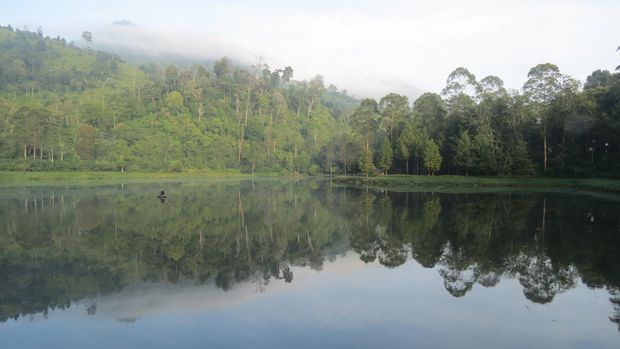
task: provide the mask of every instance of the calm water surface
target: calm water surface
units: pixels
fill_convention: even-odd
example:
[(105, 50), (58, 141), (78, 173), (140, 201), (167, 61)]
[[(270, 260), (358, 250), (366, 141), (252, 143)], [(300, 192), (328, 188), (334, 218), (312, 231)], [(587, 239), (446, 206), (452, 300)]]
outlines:
[[(620, 202), (585, 196), (520, 192), (483, 194), (395, 193), (332, 185), (329, 181), (287, 181), (263, 180), (110, 185), (90, 187), (52, 187), (0, 189), (0, 348), (386, 348), (497, 347), (506, 348), (620, 348)], [(163, 189), (169, 194), (163, 203), (155, 196)]]

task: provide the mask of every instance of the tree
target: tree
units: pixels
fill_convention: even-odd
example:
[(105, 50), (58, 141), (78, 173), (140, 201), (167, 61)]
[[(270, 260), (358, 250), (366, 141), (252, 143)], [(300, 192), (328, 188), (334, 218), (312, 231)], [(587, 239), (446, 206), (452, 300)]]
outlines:
[(472, 168), (474, 164), (475, 157), (474, 150), (474, 145), (467, 131), (461, 131), (458, 140), (457, 138), (456, 148), (455, 163), (456, 165), (465, 169), (465, 175), (468, 176), (468, 169)]
[(406, 160), (406, 173), (409, 174), (409, 159), (411, 155), (410, 150), (415, 141), (415, 137), (414, 133), (413, 128), (410, 122), (407, 122), (396, 142), (396, 157), (401, 160)]
[(218, 83), (221, 83), (224, 78), (230, 75), (231, 71), (231, 63), (229, 58), (228, 57), (224, 57), (218, 61), (214, 62), (213, 70), (216, 76)]
[(447, 119), (447, 110), (445, 102), (442, 99), (440, 95), (433, 93), (425, 93), (415, 100), (413, 106), (413, 118), (424, 130), (425, 128), (427, 134), (441, 144), (443, 142)]
[(379, 103), (380, 117), (380, 123), (388, 135), (390, 143), (393, 141), (393, 133), (397, 125), (406, 119), (409, 113), (409, 103), (407, 97), (394, 93), (390, 93), (382, 98)]
[(586, 79), (584, 86), (584, 90), (600, 87), (604, 87), (609, 85), (612, 81), (612, 74), (607, 70), (600, 70), (600, 69), (591, 73)]
[(164, 77), (165, 83), (168, 93), (172, 91), (177, 90), (178, 88), (179, 75), (177, 67), (174, 65), (171, 65), (167, 66), (164, 73)]
[(431, 140), (426, 143), (424, 154), (424, 164), (430, 176), (434, 176), (434, 173), (440, 169), (442, 158), (439, 152), (439, 149), (437, 145), (434, 141), (435, 140)]
[(364, 139), (366, 149), (369, 149), (370, 139), (376, 129), (378, 121), (378, 107), (377, 102), (373, 99), (368, 99), (368, 98), (361, 101), (360, 105), (355, 110), (351, 116), (351, 126), (354, 131)]
[(172, 115), (177, 115), (182, 112), (182, 111), (184, 104), (182, 95), (178, 92), (177, 91), (173, 91), (169, 93), (168, 94), (164, 101), (165, 106), (166, 106)]
[(89, 125), (85, 124), (78, 127), (78, 142), (76, 145), (76, 151), (82, 160), (95, 160), (95, 143), (97, 135), (97, 130), (93, 127)]
[(536, 123), (540, 126), (543, 139), (543, 172), (547, 174), (548, 150), (549, 110), (549, 106), (552, 100), (558, 96), (564, 89), (577, 89), (577, 82), (569, 76), (562, 74), (557, 66), (550, 63), (535, 65), (528, 73), (528, 81), (523, 85), (523, 90), (528, 99), (536, 117)]
[(361, 172), (364, 173), (367, 178), (375, 169), (375, 167), (373, 163), (373, 156), (372, 151), (368, 148), (363, 148), (361, 156), (359, 162), (359, 167)]
[(474, 98), (480, 91), (480, 86), (476, 79), (475, 75), (473, 74), (467, 69), (463, 67), (458, 67), (449, 75), (446, 82), (446, 86), (441, 93), (442, 97), (447, 101), (449, 101), (456, 96), (460, 94), (464, 94), (472, 98)]
[(393, 160), (393, 152), (388, 139), (384, 137), (384, 139), (380, 146), (379, 150), (377, 154), (377, 168), (381, 170), (386, 174), (389, 169), (391, 168)]
[(91, 44), (93, 40), (92, 35), (93, 34), (89, 31), (83, 31), (82, 35), (81, 35), (82, 37), (87, 43), (89, 45)]
[(502, 79), (496, 76), (491, 75), (482, 79), (479, 84), (479, 91), (480, 97), (484, 98), (484, 96), (496, 96), (506, 94), (506, 91), (504, 87), (504, 83)]
[(293, 68), (289, 66), (286, 66), (283, 71), (282, 76), (282, 81), (286, 84), (288, 84), (291, 80), (293, 76)]
[(308, 90), (309, 94), (308, 106), (307, 111), (307, 119), (310, 119), (310, 114), (315, 102), (320, 99), (323, 94), (325, 93), (324, 80), (323, 76), (319, 75), (316, 75), (315, 78), (310, 81), (310, 85)]

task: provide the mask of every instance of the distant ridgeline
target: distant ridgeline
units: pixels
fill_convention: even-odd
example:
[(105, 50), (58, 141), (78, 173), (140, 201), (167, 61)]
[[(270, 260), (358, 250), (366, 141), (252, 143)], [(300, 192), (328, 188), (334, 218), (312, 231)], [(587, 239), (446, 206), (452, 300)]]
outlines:
[[(208, 67), (194, 65), (184, 70), (175, 66), (129, 65), (116, 55), (77, 47), (60, 38), (50, 39), (41, 33), (15, 30), (9, 27), (0, 28), (0, 126), (0, 170), (74, 170), (79, 169), (121, 171), (146, 170), (181, 171), (185, 169), (237, 169), (247, 172), (254, 171), (314, 173), (394, 173), (503, 175), (620, 176), (620, 74), (597, 70), (590, 75), (584, 85), (563, 73), (553, 64), (539, 64), (530, 70), (522, 90), (506, 90), (500, 78), (492, 75), (479, 80), (465, 68), (458, 68), (450, 74), (442, 94), (426, 93), (411, 104), (405, 96), (391, 93), (377, 101), (368, 98), (360, 102), (331, 85), (326, 88), (320, 75), (309, 81), (293, 81), (293, 68), (271, 69), (261, 61), (248, 68), (234, 65), (225, 57)], [(97, 40), (90, 35), (83, 35), (87, 43)]]
[(136, 184), (123, 187), (98, 187), (94, 189), (62, 190), (63, 196), (50, 189), (22, 189), (7, 193), (0, 203), (0, 218), (3, 228), (0, 239), (0, 321), (69, 306), (78, 300), (87, 305), (89, 313), (96, 311), (96, 297), (117, 292), (135, 283), (175, 283), (190, 279), (197, 284), (207, 283), (226, 290), (241, 282), (253, 282), (264, 288), (275, 278), (294, 283), (295, 268), (304, 267), (320, 270), (324, 264), (352, 250), (366, 263), (377, 262), (388, 268), (396, 268), (412, 258), (420, 267), (436, 269), (446, 291), (455, 297), (464, 297), (476, 284), (490, 288), (507, 279), (517, 279), (523, 288), (523, 296), (534, 303), (550, 303), (557, 294), (573, 289), (580, 281), (593, 288), (605, 288), (610, 294), (610, 320), (620, 323), (620, 266), (617, 203), (598, 200), (584, 202), (583, 198), (531, 193), (493, 194), (382, 193), (342, 187), (330, 187), (326, 181), (312, 183), (263, 181), (226, 185), (210, 184), (209, 190), (197, 190), (192, 184), (170, 186), (175, 198), (164, 205), (154, 199), (152, 186)]

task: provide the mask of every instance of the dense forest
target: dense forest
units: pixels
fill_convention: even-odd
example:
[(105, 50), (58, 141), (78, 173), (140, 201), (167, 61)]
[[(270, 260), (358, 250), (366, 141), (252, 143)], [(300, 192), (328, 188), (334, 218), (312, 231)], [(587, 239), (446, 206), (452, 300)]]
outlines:
[[(186, 169), (237, 169), (244, 172), (345, 173), (381, 173), (507, 175), (620, 176), (620, 74), (597, 70), (592, 73), (584, 84), (563, 73), (553, 64), (540, 64), (530, 70), (521, 91), (506, 89), (498, 76), (488, 76), (479, 80), (465, 68), (458, 68), (449, 75), (446, 86), (440, 94), (426, 92), (411, 104), (406, 96), (390, 93), (378, 101), (371, 99), (357, 100), (332, 85), (326, 87), (320, 74), (309, 81), (295, 81), (292, 67), (270, 68), (260, 59), (250, 67), (237, 66), (226, 56), (209, 66), (195, 65), (184, 67), (149, 64), (131, 65), (116, 55), (77, 46), (62, 39), (45, 37), (42, 32), (19, 31), (7, 26), (0, 30), (0, 170), (29, 170), (182, 171)], [(83, 39), (89, 45), (95, 40), (89, 32), (84, 32)]]
[[(321, 75), (309, 81), (294, 81), (292, 67), (270, 70), (260, 58), (255, 65), (246, 68), (236, 67), (227, 57), (217, 61), (208, 69), (199, 64), (183, 69), (172, 65), (162, 67), (152, 64), (132, 67), (115, 55), (78, 47), (60, 38), (44, 38), (41, 31), (34, 33), (5, 28), (0, 30), (0, 122), (3, 126), (0, 141), (0, 155), (3, 169), (28, 170), (69, 169), (114, 170), (153, 170), (180, 171), (187, 168), (204, 169), (236, 168), (248, 172), (255, 170), (268, 171), (319, 172), (318, 163), (314, 160), (328, 140), (338, 137), (346, 128), (346, 112), (358, 104), (356, 100), (338, 91), (335, 86), (325, 87)], [(83, 39), (90, 43), (92, 36), (86, 31)]]

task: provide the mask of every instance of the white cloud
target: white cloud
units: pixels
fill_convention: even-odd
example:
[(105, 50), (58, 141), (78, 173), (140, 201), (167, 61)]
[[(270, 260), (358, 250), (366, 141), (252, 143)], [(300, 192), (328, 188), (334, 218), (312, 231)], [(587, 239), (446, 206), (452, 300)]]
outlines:
[(613, 69), (620, 61), (615, 49), (620, 43), (620, 27), (616, 24), (620, 3), (608, 0), (494, 1), (486, 0), (460, 1), (456, 0), (420, 1), (388, 0), (337, 1), (319, 0), (303, 2), (276, 0), (261, 1), (233, 0), (226, 2), (178, 1), (131, 1), (109, 0), (104, 8), (96, 2), (73, 1), (57, 4), (46, 13), (30, 14), (25, 6), (5, 9), (0, 21), (23, 20), (31, 25), (35, 20), (45, 27), (76, 38), (86, 28), (122, 19), (133, 20), (146, 33), (134, 36), (115, 36), (117, 40), (132, 38), (131, 45), (156, 50), (164, 49), (188, 52), (196, 57), (229, 55), (240, 61), (252, 62), (255, 55), (263, 55), (272, 67), (293, 66), (297, 79), (309, 79), (319, 72), (327, 81), (358, 95), (378, 97), (392, 91), (411, 95), (417, 88), (437, 92), (441, 90), (449, 73), (458, 66), (465, 66), (479, 78), (489, 75), (496, 75), (504, 79), (508, 88), (520, 88), (530, 67), (540, 63), (551, 62), (557, 64), (561, 70), (582, 80), (595, 69)]

